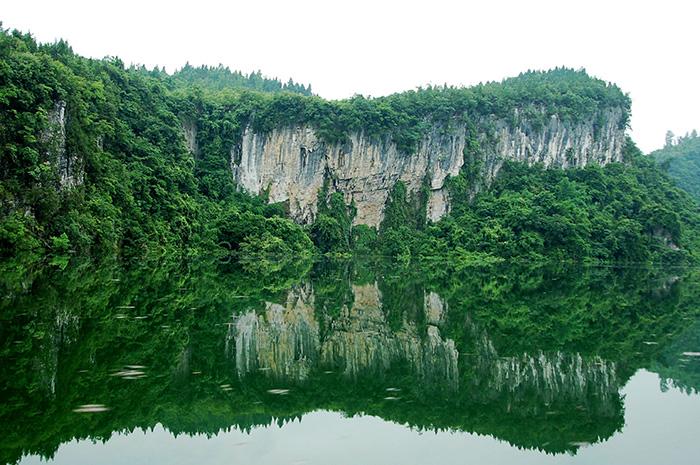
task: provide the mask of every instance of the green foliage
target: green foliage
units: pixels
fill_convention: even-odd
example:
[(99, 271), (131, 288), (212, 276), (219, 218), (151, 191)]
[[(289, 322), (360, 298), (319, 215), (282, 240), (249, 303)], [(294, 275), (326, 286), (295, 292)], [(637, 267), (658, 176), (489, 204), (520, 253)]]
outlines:
[(678, 185), (682, 189), (692, 195), (696, 201), (700, 202), (700, 138), (697, 134), (696, 130), (690, 134), (679, 138), (674, 142), (672, 134), (670, 142), (663, 148), (655, 151), (650, 154)]
[(696, 357), (683, 355), (693, 351), (688, 348), (700, 347), (700, 318), (685, 317), (686, 326), (682, 334), (678, 337), (668, 346), (663, 351), (657, 362), (653, 364), (652, 369), (659, 374), (662, 380), (662, 390), (665, 391), (672, 387), (676, 387), (689, 394), (694, 393), (700, 393), (700, 360)]
[(383, 220), (380, 228), (380, 232), (405, 226), (415, 229), (419, 229), (423, 225), (425, 218), (425, 207), (421, 208), (421, 199), (409, 198), (405, 184), (401, 181), (397, 181), (388, 197), (385, 207)]
[[(79, 57), (63, 42), (47, 45), (39, 45), (28, 35), (2, 30), (0, 36), (0, 193), (0, 243), (3, 256), (29, 249), (65, 250), (63, 238), (80, 254), (161, 254), (168, 250), (209, 250), (223, 233), (214, 228), (226, 205), (234, 205), (243, 222), (239, 229), (254, 223), (256, 231), (225, 238), (236, 251), (245, 239), (246, 251), (272, 251), (270, 236), (289, 242), (284, 252), (309, 253), (312, 247), (301, 228), (284, 219), (269, 220), (265, 217), (279, 215), (278, 207), (265, 207), (261, 201), (235, 191), (227, 158), (233, 138), (241, 129), (241, 121), (231, 117), (218, 119), (199, 118), (195, 123), (206, 142), (201, 144), (201, 152), (193, 154), (187, 149), (182, 133), (182, 119), (208, 111), (198, 88), (189, 89), (190, 81), (214, 88), (217, 81), (224, 87), (236, 87), (232, 81), (243, 80), (242, 87), (267, 88), (280, 82), (261, 78), (258, 72), (246, 77), (225, 70), (185, 68), (174, 77), (137, 68), (126, 69), (118, 59), (91, 60)], [(65, 140), (61, 133), (56, 111), (61, 101), (65, 103)], [(65, 185), (60, 179), (67, 174), (81, 179), (77, 186)], [(59, 173), (59, 167), (67, 163), (61, 156), (71, 161), (67, 172)], [(293, 83), (276, 90), (298, 90)], [(182, 93), (195, 96), (189, 100), (181, 98)]]
[(637, 263), (652, 262), (670, 264), (698, 261), (698, 232), (700, 228), (700, 212), (696, 204), (682, 192), (628, 141), (625, 151), (626, 164), (612, 164), (605, 167), (591, 166), (581, 169), (549, 169), (512, 162), (506, 163), (492, 188), (479, 194), (472, 200), (468, 169), (449, 182), (453, 209), (448, 217), (422, 231), (406, 226), (410, 224), (404, 203), (391, 199), (387, 207), (389, 221), (383, 227), (383, 250), (390, 256), (425, 258), (436, 256), (450, 256), (456, 267), (466, 257), (476, 256), (526, 259), (538, 261), (544, 259)]
[(310, 229), (310, 233), (315, 244), (322, 253), (345, 253), (350, 252), (352, 239), (351, 235), (352, 229), (352, 223), (355, 213), (354, 208), (346, 206), (342, 193), (336, 192), (329, 195), (327, 182), (318, 194), (318, 214), (316, 219)]
[(32, 234), (32, 230), (36, 229), (35, 223), (29, 219), (24, 218), (20, 212), (12, 212), (4, 217), (0, 223), (0, 250), (7, 252), (12, 251), (16, 251), (20, 253), (25, 253), (29, 251), (39, 249), (41, 245), (38, 239)]
[(247, 92), (221, 93), (207, 97), (232, 113), (250, 119), (255, 130), (264, 132), (278, 126), (305, 124), (314, 127), (321, 139), (329, 143), (343, 143), (352, 132), (361, 132), (376, 139), (393, 141), (401, 152), (409, 156), (432, 125), (438, 123), (448, 126), (458, 122), (472, 123), (471, 118), (478, 115), (492, 115), (502, 118), (514, 118), (515, 112), (534, 121), (545, 120), (556, 113), (563, 121), (572, 123), (601, 117), (602, 111), (610, 108), (623, 109), (622, 125), (627, 124), (630, 101), (616, 86), (591, 77), (585, 72), (562, 68), (544, 72), (532, 71), (498, 82), (491, 82), (468, 88), (444, 87), (427, 87), (383, 97), (371, 98), (358, 95), (346, 100), (332, 101), (290, 93), (258, 94)]
[(194, 67), (187, 64), (182, 68), (176, 71), (170, 79), (178, 86), (196, 85), (204, 88), (219, 91), (226, 89), (246, 89), (264, 92), (290, 92), (308, 96), (312, 95), (311, 86), (297, 83), (290, 78), (285, 84), (277, 79), (264, 77), (259, 70), (246, 75), (238, 71), (232, 71), (223, 65)]
[[(479, 186), (483, 159), (475, 121), (482, 116), (494, 116), (517, 124), (520, 117), (537, 126), (555, 114), (565, 122), (593, 121), (599, 127), (607, 109), (622, 110), (625, 125), (631, 102), (616, 86), (571, 69), (524, 73), (517, 77), (467, 88), (431, 87), (378, 98), (355, 97), (332, 102), (310, 95), (309, 87), (263, 78), (259, 72), (246, 75), (221, 67), (186, 67), (171, 76), (157, 69), (126, 68), (118, 58), (95, 60), (77, 57), (64, 41), (45, 46), (18, 32), (0, 32), (0, 246), (4, 256), (24, 251), (72, 250), (79, 254), (159, 255), (175, 250), (188, 254), (212, 253), (256, 257), (248, 263), (266, 263), (286, 255), (310, 256), (314, 247), (329, 254), (380, 252), (407, 261), (451, 256), (456, 266), (493, 263), (494, 257), (676, 263), (695, 259), (700, 238), (697, 208), (629, 144), (626, 164), (566, 171), (507, 164), (490, 191)], [(320, 194), (315, 223), (305, 230), (285, 218), (285, 204), (271, 205), (236, 190), (230, 167), (240, 156), (240, 142), (246, 127), (262, 133), (284, 125), (310, 125), (324, 143), (346, 143), (351, 133), (361, 133), (382, 143), (393, 142), (407, 158), (436, 123), (448, 128), (459, 122), (468, 128), (463, 173), (449, 180), (453, 211), (437, 224), (426, 224), (427, 185), (411, 196), (400, 181), (390, 193), (379, 232), (353, 227), (355, 208), (330, 189), (331, 178)], [(56, 110), (65, 101), (65, 125), (56, 123)], [(81, 179), (76, 185), (66, 185), (65, 176)]]
[(334, 218), (328, 215), (320, 213), (311, 228), (311, 235), (316, 246), (324, 253), (333, 252), (347, 251), (348, 247), (347, 238), (343, 229), (339, 222)]
[(70, 248), (70, 241), (68, 237), (65, 232), (58, 236), (53, 236), (51, 239), (51, 249), (54, 254), (64, 254), (68, 252)]
[(276, 260), (309, 255), (313, 249), (313, 245), (308, 237), (301, 228), (286, 219), (274, 216), (267, 218), (253, 211), (239, 211), (234, 205), (222, 210), (217, 210), (217, 220), (213, 223), (216, 234), (216, 241), (219, 246), (236, 253), (239, 257), (244, 258), (249, 262)]
[(377, 232), (375, 228), (360, 224), (353, 227), (352, 230), (352, 247), (354, 252), (360, 255), (367, 255), (375, 251), (377, 247)]

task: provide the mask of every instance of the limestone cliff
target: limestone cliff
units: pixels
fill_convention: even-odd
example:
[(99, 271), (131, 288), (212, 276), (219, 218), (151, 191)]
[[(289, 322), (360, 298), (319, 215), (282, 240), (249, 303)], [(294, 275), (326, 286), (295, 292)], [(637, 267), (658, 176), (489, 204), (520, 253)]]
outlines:
[[(390, 192), (397, 182), (403, 181), (409, 194), (416, 194), (424, 186), (429, 189), (426, 210), (427, 218), (435, 222), (450, 210), (450, 197), (445, 185), (446, 178), (458, 175), (465, 162), (465, 152), (470, 163), (477, 168), (478, 178), (472, 188), (474, 192), (489, 186), (506, 160), (515, 160), (530, 164), (541, 163), (546, 167), (581, 167), (590, 163), (605, 164), (622, 159), (624, 138), (624, 109), (611, 108), (601, 111), (593, 118), (575, 123), (564, 120), (557, 115), (547, 116), (544, 109), (535, 122), (515, 110), (509, 119), (486, 116), (475, 119), (476, 123), (470, 126), (453, 121), (450, 125), (433, 124), (425, 133), (414, 153), (402, 153), (389, 136), (374, 139), (361, 132), (350, 134), (347, 142), (340, 144), (325, 143), (311, 126), (278, 127), (267, 133), (257, 133), (249, 127), (245, 129), (240, 142), (231, 149), (231, 168), (234, 179), (239, 188), (255, 195), (267, 193), (270, 202), (288, 202), (291, 217), (304, 224), (313, 221), (318, 210), (318, 195), (326, 182), (330, 192), (341, 192), (347, 204), (357, 208), (354, 223), (378, 227), (383, 219), (384, 207)], [(467, 140), (478, 141), (465, 150)]]
[(540, 163), (547, 167), (583, 167), (591, 163), (602, 165), (612, 162), (622, 162), (622, 150), (625, 139), (624, 127), (621, 123), (625, 112), (617, 107), (600, 113), (595, 117), (576, 124), (565, 124), (558, 115), (551, 115), (546, 123), (534, 124), (526, 118), (520, 118), (516, 109), (515, 116), (520, 123), (514, 126), (504, 119), (482, 119), (480, 123), (482, 130), (478, 135), (482, 161), (481, 178), (486, 187), (493, 181), (504, 162), (510, 160), (531, 164)]
[[(435, 200), (444, 196), (442, 192), (446, 176), (458, 174), (462, 165), (466, 131), (463, 125), (450, 132), (435, 125), (426, 135), (415, 154), (409, 155), (402, 153), (388, 137), (376, 141), (362, 133), (351, 134), (348, 143), (330, 145), (323, 142), (309, 126), (288, 128), (278, 128), (267, 134), (258, 134), (249, 129), (244, 132), (241, 144), (232, 152), (232, 168), (235, 181), (243, 190), (256, 195), (267, 190), (270, 202), (289, 201), (290, 215), (299, 222), (311, 222), (316, 216), (318, 195), (327, 177), (332, 191), (341, 192), (348, 204), (354, 204), (357, 211), (355, 223), (378, 227), (383, 217), (384, 205), (393, 186), (399, 181), (404, 182), (411, 193), (418, 192), (425, 179), (429, 182), (431, 190), (429, 210), (443, 208)], [(445, 212), (439, 211), (430, 215), (437, 218)]]
[(263, 371), (277, 378), (304, 380), (317, 360), (319, 348), (319, 328), (314, 315), (314, 300), (312, 291), (307, 287), (298, 287), (289, 292), (286, 304), (267, 303), (264, 315), (257, 315), (254, 310), (235, 317), (233, 322), (229, 325), (229, 334), (227, 340), (227, 351), (235, 354), (236, 367), (240, 376), (256, 371)]
[(197, 138), (198, 131), (197, 122), (195, 119), (186, 117), (181, 117), (181, 123), (186, 144), (189, 151), (196, 159), (199, 154), (199, 148)]
[(61, 100), (56, 102), (53, 109), (48, 114), (48, 123), (46, 128), (41, 136), (41, 140), (46, 149), (46, 155), (56, 166), (59, 176), (59, 184), (61, 188), (66, 188), (73, 187), (82, 183), (83, 174), (79, 166), (78, 158), (75, 154), (69, 153), (66, 147), (66, 102)]
[[(322, 345), (322, 362), (327, 366), (339, 369), (347, 376), (355, 378), (361, 375), (381, 376), (395, 365), (407, 364), (422, 385), (439, 385), (449, 389), (456, 389), (458, 384), (458, 354), (453, 340), (441, 337), (439, 328), (433, 324), (428, 324), (423, 337), (414, 323), (405, 321), (401, 330), (392, 331), (387, 324), (382, 304), (381, 294), (376, 284), (366, 284), (361, 286), (353, 285), (354, 305), (344, 308), (340, 316), (333, 325), (332, 332)], [(441, 299), (437, 294), (432, 294), (430, 298), (425, 299), (424, 311), (428, 319), (441, 318), (440, 312), (442, 308)]]

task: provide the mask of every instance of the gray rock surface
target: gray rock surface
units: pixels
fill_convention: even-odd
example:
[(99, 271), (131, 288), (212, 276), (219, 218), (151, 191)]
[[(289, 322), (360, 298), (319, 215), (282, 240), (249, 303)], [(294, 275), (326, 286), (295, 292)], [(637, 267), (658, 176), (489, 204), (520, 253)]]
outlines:
[[(354, 223), (378, 227), (383, 218), (385, 204), (390, 192), (398, 181), (405, 183), (409, 194), (416, 195), (424, 185), (430, 189), (425, 213), (430, 221), (437, 221), (450, 211), (450, 199), (445, 184), (447, 178), (458, 174), (465, 162), (465, 145), (468, 134), (466, 124), (454, 124), (449, 127), (434, 125), (428, 130), (413, 154), (402, 153), (388, 136), (377, 140), (362, 133), (353, 133), (345, 144), (326, 144), (310, 126), (279, 127), (268, 133), (255, 133), (250, 127), (245, 130), (240, 144), (231, 149), (231, 166), (233, 177), (239, 188), (255, 195), (267, 193), (269, 202), (288, 202), (291, 216), (298, 222), (311, 223), (318, 212), (318, 195), (327, 181), (330, 192), (341, 192), (348, 205), (353, 204), (357, 211)], [(591, 119), (575, 124), (565, 122), (555, 114), (545, 119), (546, 123), (537, 125), (516, 113), (508, 120), (484, 116), (477, 121), (478, 152), (467, 154), (478, 162), (479, 178), (472, 187), (474, 193), (490, 186), (506, 160), (520, 161), (530, 164), (541, 163), (546, 167), (582, 167), (593, 162), (602, 165), (621, 160), (625, 134), (622, 123), (623, 113), (622, 109), (609, 109)]]
[(82, 183), (83, 179), (83, 174), (78, 162), (78, 157), (74, 154), (69, 153), (66, 148), (66, 102), (61, 100), (54, 103), (54, 107), (48, 114), (48, 122), (46, 130), (43, 133), (41, 138), (46, 148), (46, 154), (49, 160), (55, 163), (59, 176), (60, 188), (67, 188), (74, 187)]

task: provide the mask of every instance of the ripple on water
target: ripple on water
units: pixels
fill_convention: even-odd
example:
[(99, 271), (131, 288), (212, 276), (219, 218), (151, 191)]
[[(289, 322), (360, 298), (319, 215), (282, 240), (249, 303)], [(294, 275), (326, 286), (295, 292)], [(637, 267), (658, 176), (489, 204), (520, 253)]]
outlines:
[(105, 412), (111, 409), (102, 404), (84, 404), (73, 410), (74, 412), (79, 413), (94, 413)]
[(276, 395), (285, 395), (289, 393), (289, 389), (271, 389), (267, 391), (268, 393)]
[(126, 379), (140, 379), (146, 377), (146, 373), (142, 370), (146, 368), (145, 366), (141, 365), (125, 365), (123, 369), (114, 372), (110, 375)]

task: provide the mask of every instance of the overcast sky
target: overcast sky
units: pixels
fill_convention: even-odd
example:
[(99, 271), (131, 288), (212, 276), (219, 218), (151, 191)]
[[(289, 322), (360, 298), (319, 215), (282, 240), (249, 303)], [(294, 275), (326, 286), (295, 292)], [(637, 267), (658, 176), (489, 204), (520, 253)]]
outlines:
[(361, 0), (343, 1), (281, 0), (213, 1), (209, 0), (171, 1), (131, 0), (113, 1), (3, 0), (0, 15), (4, 27), (30, 31), (42, 43), (64, 37), (78, 54), (93, 57), (118, 56), (128, 63), (165, 66), (170, 72), (184, 64), (221, 64), (247, 72), (260, 69), (264, 74), (311, 84), (315, 93), (327, 98), (345, 98), (357, 93), (378, 96), (430, 84), (468, 85), (512, 76), (528, 69), (548, 69), (556, 66), (583, 67), (596, 76), (616, 83), (632, 96), (632, 135), (645, 152), (662, 146), (667, 128), (678, 134), (700, 127), (700, 1), (694, 0), (637, 1), (607, 0), (573, 0), (403, 1)]

